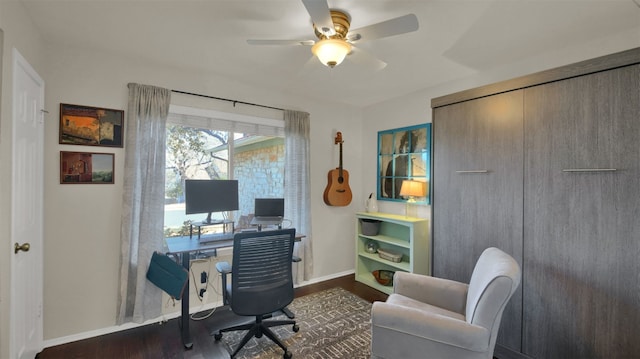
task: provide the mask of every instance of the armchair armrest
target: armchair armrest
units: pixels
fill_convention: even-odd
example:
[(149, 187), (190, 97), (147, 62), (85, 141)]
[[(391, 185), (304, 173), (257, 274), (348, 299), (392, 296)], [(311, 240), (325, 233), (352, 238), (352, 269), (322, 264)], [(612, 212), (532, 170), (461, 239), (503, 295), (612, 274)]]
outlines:
[(486, 328), (468, 323), (465, 321), (433, 313), (419, 309), (401, 306), (383, 302), (373, 302), (371, 313), (373, 332), (380, 329), (396, 331), (434, 342), (442, 343), (473, 351), (480, 352), (487, 351), (489, 344), (490, 332)]
[(464, 315), (465, 312), (468, 288), (467, 284), (445, 279), (405, 272), (396, 272), (393, 279), (394, 287), (394, 293), (400, 294), (413, 299)]

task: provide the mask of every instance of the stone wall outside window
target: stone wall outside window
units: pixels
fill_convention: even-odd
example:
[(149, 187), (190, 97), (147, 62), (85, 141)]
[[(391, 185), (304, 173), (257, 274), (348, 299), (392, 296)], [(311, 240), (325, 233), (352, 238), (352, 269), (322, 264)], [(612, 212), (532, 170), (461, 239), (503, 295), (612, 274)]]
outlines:
[(254, 198), (280, 198), (284, 197), (284, 144), (282, 138), (276, 138), (262, 143), (262, 145), (254, 145), (249, 148), (245, 149), (241, 147), (237, 148), (234, 154), (234, 174), (233, 178), (239, 180), (239, 216), (245, 216), (253, 213), (254, 203)]

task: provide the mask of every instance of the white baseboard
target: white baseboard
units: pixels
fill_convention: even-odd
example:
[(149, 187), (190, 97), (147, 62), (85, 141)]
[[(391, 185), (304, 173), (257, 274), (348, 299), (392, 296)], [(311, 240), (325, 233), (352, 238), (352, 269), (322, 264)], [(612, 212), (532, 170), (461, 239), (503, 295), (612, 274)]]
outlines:
[[(80, 333), (68, 336), (45, 340), (43, 344), (45, 348), (56, 346), (112, 333), (152, 324), (156, 324), (160, 325), (168, 320), (180, 317), (180, 312), (175, 312), (141, 323), (127, 323)], [(296, 285), (296, 288), (337, 278), (347, 275), (354, 274), (355, 270), (350, 270), (323, 277), (315, 278), (308, 281), (304, 281)], [(190, 314), (212, 309), (221, 306), (221, 302), (212, 303), (202, 306), (198, 306), (190, 309)], [(176, 335), (180, 335), (179, 334), (176, 330)]]
[(295, 286), (296, 288), (325, 281), (341, 277), (355, 273), (355, 270), (349, 270), (343, 272), (337, 273), (327, 276), (322, 277), (314, 278), (308, 281), (304, 281)]
[[(60, 345), (113, 333), (139, 327), (154, 324), (161, 325), (171, 319), (180, 317), (180, 311), (175, 312), (163, 315), (154, 319), (149, 320), (142, 323), (127, 323), (80, 333), (68, 336), (45, 340), (44, 343), (44, 348)], [(212, 303), (206, 305), (194, 307), (190, 309), (190, 314), (203, 311), (210, 310), (217, 307), (222, 306), (222, 302)], [(176, 330), (176, 335), (180, 335), (179, 334)]]

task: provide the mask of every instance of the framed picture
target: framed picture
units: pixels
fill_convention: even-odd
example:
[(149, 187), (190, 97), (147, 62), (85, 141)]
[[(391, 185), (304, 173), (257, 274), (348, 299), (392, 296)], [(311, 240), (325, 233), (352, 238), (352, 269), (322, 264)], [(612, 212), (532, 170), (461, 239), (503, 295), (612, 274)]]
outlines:
[[(404, 202), (409, 200), (424, 204), (430, 204), (430, 173), (431, 151), (431, 123), (382, 131), (378, 132), (378, 187), (377, 199)], [(407, 192), (408, 184), (417, 184), (419, 189)], [(413, 181), (406, 184), (407, 188), (402, 192), (403, 181)]]
[(60, 184), (114, 184), (114, 153), (108, 153), (69, 152), (66, 151), (60, 151)]
[(123, 147), (123, 138), (124, 110), (118, 110), (84, 106), (65, 104), (60, 103), (60, 110), (59, 144), (117, 147)]

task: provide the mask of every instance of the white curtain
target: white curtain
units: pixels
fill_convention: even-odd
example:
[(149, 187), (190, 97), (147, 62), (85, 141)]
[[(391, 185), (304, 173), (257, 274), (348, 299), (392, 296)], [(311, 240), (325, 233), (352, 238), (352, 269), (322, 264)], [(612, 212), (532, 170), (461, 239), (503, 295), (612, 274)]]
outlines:
[(146, 272), (153, 252), (162, 250), (163, 242), (165, 155), (165, 146), (166, 126), (171, 94), (170, 90), (146, 85), (128, 83), (129, 93), (125, 143), (124, 191), (121, 231), (121, 255), (119, 293), (117, 312), (117, 323), (135, 322), (139, 323), (158, 317), (161, 313), (161, 290), (146, 280)]
[(310, 117), (308, 113), (288, 110), (284, 110), (285, 130), (285, 180), (284, 185), (285, 207), (286, 211), (285, 218), (292, 218), (292, 224), (297, 233), (306, 235), (295, 247), (294, 254), (303, 260), (295, 266), (294, 275), (294, 282), (299, 283), (303, 280), (309, 280), (313, 273), (313, 265), (311, 227), (310, 189)]

